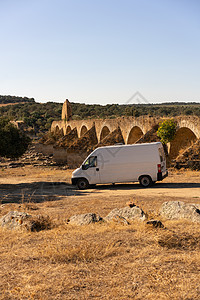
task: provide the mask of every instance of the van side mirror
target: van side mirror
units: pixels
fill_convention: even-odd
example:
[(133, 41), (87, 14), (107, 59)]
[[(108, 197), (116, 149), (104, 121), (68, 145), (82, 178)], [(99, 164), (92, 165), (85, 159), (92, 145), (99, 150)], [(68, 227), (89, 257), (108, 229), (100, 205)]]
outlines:
[(82, 165), (82, 170), (87, 170), (87, 165)]

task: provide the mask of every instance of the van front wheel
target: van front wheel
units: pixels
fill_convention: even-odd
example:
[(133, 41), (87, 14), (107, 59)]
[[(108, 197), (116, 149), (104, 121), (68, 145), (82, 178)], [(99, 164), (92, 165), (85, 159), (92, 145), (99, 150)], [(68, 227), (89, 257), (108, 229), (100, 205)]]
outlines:
[(151, 186), (153, 183), (153, 182), (150, 176), (146, 175), (142, 176), (139, 178), (139, 180), (141, 186), (146, 188)]
[(78, 189), (83, 190), (88, 188), (89, 187), (89, 183), (87, 179), (83, 178), (79, 178), (81, 179), (78, 179), (77, 184)]

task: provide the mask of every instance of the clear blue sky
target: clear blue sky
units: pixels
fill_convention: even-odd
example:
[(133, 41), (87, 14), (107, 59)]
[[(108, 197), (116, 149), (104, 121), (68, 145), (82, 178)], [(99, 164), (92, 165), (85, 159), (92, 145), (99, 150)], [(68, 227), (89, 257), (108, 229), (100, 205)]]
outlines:
[(67, 98), (74, 102), (97, 103), (103, 104), (110, 103), (124, 103), (138, 90), (150, 102), (183, 101), (193, 101), (200, 102), (200, 0), (70, 0), (0, 0), (0, 35), (1, 39), (0, 52), (0, 95), (11, 95), (33, 97), (39, 102), (53, 101), (62, 102)]

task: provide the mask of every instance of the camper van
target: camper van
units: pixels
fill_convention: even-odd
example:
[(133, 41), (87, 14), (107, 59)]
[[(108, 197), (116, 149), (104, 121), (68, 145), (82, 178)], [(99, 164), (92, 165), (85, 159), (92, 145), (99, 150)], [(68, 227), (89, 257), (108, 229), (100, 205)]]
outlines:
[(72, 184), (75, 185), (80, 189), (85, 189), (89, 187), (89, 185), (115, 183), (134, 182), (139, 181), (142, 187), (148, 187), (157, 181), (163, 180), (168, 174), (166, 167), (166, 160), (164, 150), (162, 145), (159, 141), (154, 143), (148, 143), (128, 145), (119, 145), (100, 147), (96, 149), (86, 158), (81, 167), (75, 170), (72, 174)]

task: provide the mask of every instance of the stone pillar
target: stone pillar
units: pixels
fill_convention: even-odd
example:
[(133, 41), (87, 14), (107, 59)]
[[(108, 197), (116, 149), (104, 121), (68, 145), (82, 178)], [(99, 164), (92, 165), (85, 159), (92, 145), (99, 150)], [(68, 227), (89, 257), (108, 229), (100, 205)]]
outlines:
[(67, 98), (63, 105), (62, 110), (62, 120), (64, 120), (68, 121), (72, 119), (72, 110), (70, 102), (69, 102)]

